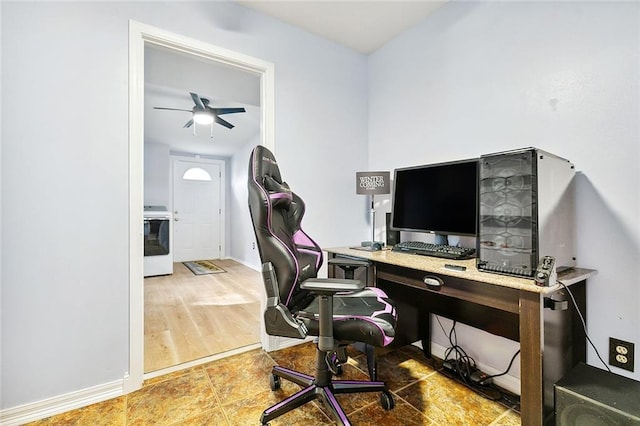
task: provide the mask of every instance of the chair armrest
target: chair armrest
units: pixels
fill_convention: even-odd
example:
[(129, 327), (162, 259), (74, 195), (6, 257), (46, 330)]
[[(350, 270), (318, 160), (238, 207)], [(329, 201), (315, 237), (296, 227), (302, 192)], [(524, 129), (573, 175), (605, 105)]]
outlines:
[(308, 330), (303, 322), (294, 318), (286, 306), (280, 303), (274, 306), (268, 306), (264, 313), (265, 328), (268, 335), (277, 336), (296, 338), (304, 338), (307, 336)]
[(264, 321), (267, 334), (274, 336), (279, 336), (297, 338), (306, 338), (308, 331), (303, 322), (294, 318), (288, 308), (280, 302), (279, 292), (275, 270), (272, 263), (266, 261), (262, 268), (262, 274), (267, 294), (267, 305), (264, 314)]
[(365, 287), (364, 283), (358, 280), (327, 278), (312, 278), (304, 281), (300, 286), (301, 288), (316, 294), (320, 294), (331, 295), (340, 292), (351, 292), (361, 290)]
[(319, 307), (318, 313), (319, 321), (318, 348), (323, 351), (328, 351), (335, 350), (336, 344), (333, 335), (333, 297), (336, 293), (343, 292), (351, 292), (360, 290), (365, 287), (364, 283), (358, 280), (327, 278), (310, 278), (300, 284), (301, 288), (317, 296)]

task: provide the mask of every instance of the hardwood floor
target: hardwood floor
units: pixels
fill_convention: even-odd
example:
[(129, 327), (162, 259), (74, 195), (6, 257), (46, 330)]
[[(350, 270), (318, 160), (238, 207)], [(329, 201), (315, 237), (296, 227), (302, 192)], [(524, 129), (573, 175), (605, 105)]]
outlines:
[(145, 356), (143, 372), (147, 373), (208, 356), (228, 351), (259, 342), (260, 322), (261, 315), (259, 301), (264, 291), (260, 273), (232, 260), (215, 260), (215, 264), (222, 268), (227, 272), (196, 276), (181, 263), (175, 263), (173, 275), (144, 278), (144, 350)]

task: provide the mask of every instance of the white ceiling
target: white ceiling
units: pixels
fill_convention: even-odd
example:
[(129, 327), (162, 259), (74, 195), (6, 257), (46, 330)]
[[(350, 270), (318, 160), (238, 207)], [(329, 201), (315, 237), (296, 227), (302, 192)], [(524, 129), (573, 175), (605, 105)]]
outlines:
[[(260, 76), (214, 61), (152, 45), (145, 47), (145, 72), (144, 123), (145, 143), (158, 143), (168, 145), (171, 151), (219, 156), (230, 156), (245, 144), (257, 138), (260, 132)], [(244, 107), (246, 112), (225, 115), (221, 117), (236, 127), (230, 129), (213, 123), (213, 137), (211, 137), (211, 125), (194, 125), (188, 128), (183, 127), (192, 117), (192, 113), (187, 111), (158, 110), (153, 107), (164, 107), (190, 110), (195, 106), (189, 92), (197, 93), (201, 97), (209, 99), (211, 107)]]
[(374, 1), (364, 0), (351, 1), (309, 0), (280, 1), (276, 0), (236, 0), (242, 5), (254, 9), (320, 36), (344, 45), (365, 54), (369, 54), (405, 30), (422, 20), (428, 15), (443, 5), (448, 0), (420, 0), (406, 1), (378, 0)]
[[(167, 144), (172, 151), (220, 156), (231, 156), (237, 149), (258, 137), (260, 130), (260, 82), (258, 76), (223, 64), (154, 45), (145, 47), (145, 142)], [(366, 54), (375, 50), (440, 7), (446, 1), (417, 0), (409, 1), (360, 0), (356, 1), (332, 1), (324, 0), (254, 1), (236, 0), (241, 4)], [(214, 123), (212, 139), (210, 126), (196, 125), (194, 134), (194, 127), (182, 128), (191, 117), (191, 112), (158, 110), (153, 107), (165, 107), (183, 109), (192, 109), (194, 104), (188, 92), (195, 92), (201, 97), (209, 99), (212, 107), (245, 107), (246, 113), (224, 115), (223, 118), (234, 125), (233, 130)]]

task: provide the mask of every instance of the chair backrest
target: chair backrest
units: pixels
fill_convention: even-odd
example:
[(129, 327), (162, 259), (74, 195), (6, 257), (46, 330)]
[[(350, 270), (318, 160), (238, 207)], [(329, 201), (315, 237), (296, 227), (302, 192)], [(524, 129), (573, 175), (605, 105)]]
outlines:
[(286, 182), (282, 179), (278, 165), (273, 153), (263, 146), (259, 145), (252, 151), (249, 162), (248, 185), (248, 194), (249, 206), (260, 257), (263, 264), (271, 263), (275, 270), (280, 300), (293, 314), (306, 306), (313, 298), (307, 291), (300, 289), (299, 284), (306, 279), (316, 277), (323, 260), (321, 248), (301, 229), (301, 223), (305, 210), (305, 205), (301, 198), (290, 189)]

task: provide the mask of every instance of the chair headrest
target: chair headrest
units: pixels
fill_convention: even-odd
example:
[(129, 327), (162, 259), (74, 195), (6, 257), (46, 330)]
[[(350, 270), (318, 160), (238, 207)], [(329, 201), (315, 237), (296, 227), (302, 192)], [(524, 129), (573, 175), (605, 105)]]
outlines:
[(252, 168), (253, 166), (252, 175), (259, 183), (262, 177), (267, 176), (271, 176), (276, 182), (282, 182), (282, 180), (278, 164), (272, 152), (262, 145), (259, 145), (254, 148), (252, 155)]
[(268, 191), (272, 206), (275, 208), (288, 208), (291, 204), (293, 196), (288, 184), (282, 180), (278, 165), (272, 152), (263, 146), (259, 145), (254, 149), (253, 156), (253, 176), (256, 182), (264, 187)]
[(269, 176), (263, 176), (263, 183), (268, 192), (273, 208), (282, 209), (288, 209), (291, 204), (293, 196), (291, 190), (286, 182), (281, 183), (276, 181), (273, 177)]

